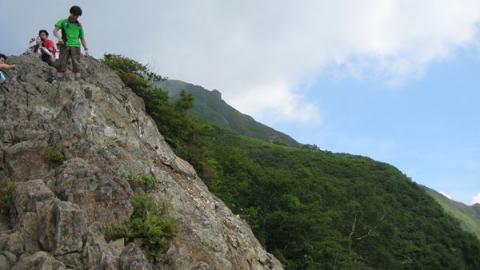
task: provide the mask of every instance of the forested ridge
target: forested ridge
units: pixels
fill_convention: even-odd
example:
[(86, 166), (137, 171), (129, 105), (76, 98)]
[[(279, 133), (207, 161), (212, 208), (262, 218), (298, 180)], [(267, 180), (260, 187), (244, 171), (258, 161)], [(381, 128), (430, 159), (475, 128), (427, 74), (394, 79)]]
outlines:
[(195, 101), (191, 95), (183, 92), (177, 100), (169, 100), (168, 95), (151, 82), (163, 78), (150, 72), (146, 66), (125, 57), (114, 55), (105, 55), (104, 62), (118, 73), (127, 86), (144, 99), (147, 111), (155, 120), (160, 131), (177, 153), (192, 164), (212, 192), (222, 199), (234, 212), (242, 216), (251, 226), (256, 236), (268, 250), (281, 260), (287, 269), (480, 269), (480, 242), (473, 235), (463, 231), (458, 221), (450, 217), (422, 188), (393, 166), (364, 157), (322, 151), (314, 146), (294, 147), (267, 142), (214, 126), (188, 114)]

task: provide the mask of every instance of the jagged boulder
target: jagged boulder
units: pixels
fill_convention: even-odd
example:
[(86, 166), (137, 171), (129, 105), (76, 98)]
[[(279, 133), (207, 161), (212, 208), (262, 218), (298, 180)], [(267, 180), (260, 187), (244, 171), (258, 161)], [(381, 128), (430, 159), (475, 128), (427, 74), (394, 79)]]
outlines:
[(119, 261), (119, 270), (149, 270), (152, 268), (147, 259), (142, 251), (138, 246), (131, 242), (123, 251), (120, 256)]
[(32, 180), (24, 182), (18, 182), (15, 194), (15, 207), (17, 214), (16, 227), (23, 237), (25, 250), (31, 252), (42, 250), (49, 251), (56, 255), (60, 255), (75, 252), (80, 252), (83, 245), (82, 238), (87, 227), (87, 220), (85, 212), (76, 205), (70, 202), (57, 199), (52, 191), (46, 185), (42, 180)]
[(101, 269), (119, 269), (119, 258), (121, 254), (125, 247), (124, 244), (124, 240), (122, 239), (108, 243), (105, 240), (101, 229), (102, 227), (100, 223), (95, 223), (89, 227), (89, 230), (86, 237), (85, 245), (82, 252), (82, 259), (85, 268), (90, 269), (95, 269), (97, 266)]
[(38, 270), (65, 270), (67, 269), (61, 261), (57, 260), (52, 256), (48, 253), (40, 251), (32, 255), (25, 255), (21, 257), (19, 261), (12, 269), (13, 270), (33, 269)]
[[(227, 208), (224, 203), (210, 193), (191, 165), (175, 155), (158, 130), (155, 123), (145, 112), (143, 101), (122, 83), (118, 76), (94, 58), (84, 60), (83, 80), (67, 81), (51, 84), (45, 80), (56, 72), (34, 56), (10, 57), (17, 64), (18, 82), (7, 81), (0, 86), (0, 178), (8, 178), (16, 181), (13, 209), (15, 218), (11, 228), (0, 230), (0, 269), (228, 269), (282, 269), (280, 263), (262, 247), (247, 224)], [(157, 188), (148, 192), (158, 202), (168, 201), (171, 205), (171, 214), (178, 222), (177, 233), (163, 257), (155, 262), (149, 259), (139, 245), (120, 239), (109, 243), (104, 239), (105, 226), (120, 224), (132, 214), (131, 198), (133, 193), (128, 181), (120, 176), (120, 170), (154, 177), (158, 183)]]

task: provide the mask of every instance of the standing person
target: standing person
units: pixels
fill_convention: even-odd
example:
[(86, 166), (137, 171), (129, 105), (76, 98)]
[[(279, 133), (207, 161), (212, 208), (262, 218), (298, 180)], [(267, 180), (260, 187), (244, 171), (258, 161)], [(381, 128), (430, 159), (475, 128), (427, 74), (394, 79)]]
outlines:
[(7, 61), (7, 56), (3, 55), (5, 54), (0, 54), (0, 83), (4, 82), (6, 80), (6, 76), (5, 75), (1, 70), (15, 69), (15, 65), (10, 65), (5, 63), (6, 59)]
[(54, 42), (50, 39), (48, 38), (49, 34), (46, 30), (39, 30), (39, 35), (36, 40), (36, 45), (34, 48), (34, 52), (36, 53), (39, 51), (41, 55), (41, 59), (46, 62), (50, 65), (53, 65), (56, 59), (56, 48)]
[[(60, 51), (58, 67), (57, 68), (57, 76), (59, 80), (64, 78), (68, 62), (68, 59), (71, 59), (76, 81), (80, 78), (80, 67), (81, 45), (83, 46), (85, 53), (85, 57), (89, 56), (87, 43), (84, 36), (84, 29), (78, 19), (82, 14), (82, 9), (78, 6), (73, 6), (70, 10), (70, 16), (65, 19), (60, 19), (55, 25), (54, 34), (58, 41), (58, 46)], [(62, 36), (58, 33), (61, 29)]]

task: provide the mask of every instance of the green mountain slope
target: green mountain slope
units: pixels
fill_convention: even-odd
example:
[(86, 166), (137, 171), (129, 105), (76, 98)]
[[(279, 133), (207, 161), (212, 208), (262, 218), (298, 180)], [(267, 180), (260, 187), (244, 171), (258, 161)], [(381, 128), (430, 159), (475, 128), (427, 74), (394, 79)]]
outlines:
[(363, 157), (274, 145), (221, 130), (215, 129), (204, 134), (211, 162), (217, 167), (215, 176), (206, 178), (208, 186), (236, 212), (246, 219), (266, 248), (284, 262), (289, 269), (480, 269), (480, 246), (478, 240), (462, 231), (458, 222), (446, 214), (438, 204), (420, 187), (392, 166)]
[(229, 105), (221, 99), (221, 94), (218, 90), (209, 91), (202, 87), (176, 80), (167, 80), (157, 82), (158, 86), (168, 93), (171, 98), (178, 99), (182, 90), (184, 90), (195, 98), (194, 106), (189, 111), (192, 115), (219, 127), (224, 128), (231, 129), (241, 134), (261, 139), (270, 142), (277, 142), (292, 146), (297, 146), (301, 145), (288, 135), (284, 134), (254, 120), (251, 116), (241, 113)]
[(144, 78), (145, 71), (125, 59), (111, 56), (107, 63), (118, 72), (124, 82), (144, 99), (147, 111), (157, 123), (158, 128), (179, 154), (193, 164), (209, 189), (219, 197), (236, 213), (242, 216), (251, 226), (256, 236), (269, 251), (282, 261), (287, 269), (480, 269), (480, 241), (471, 234), (464, 231), (458, 221), (447, 214), (437, 202), (422, 188), (393, 166), (364, 157), (276, 144), (243, 135), (230, 129), (223, 129), (192, 118), (186, 112), (192, 100), (184, 95), (174, 102), (168, 100), (164, 92), (148, 84)]
[(471, 207), (475, 212), (478, 217), (480, 217), (480, 204), (476, 204)]
[[(167, 80), (157, 83), (161, 88), (169, 93), (170, 97), (174, 99), (178, 99), (182, 90), (193, 95), (195, 99), (194, 105), (189, 112), (193, 115), (221, 128), (228, 128), (238, 132), (241, 134), (269, 141), (273, 138), (288, 145), (297, 145), (298, 143), (286, 135), (278, 132), (264, 125), (257, 122), (249, 116), (240, 113), (221, 99), (221, 93), (216, 90), (210, 91), (200, 86), (193, 85), (182, 81), (172, 80)], [(441, 194), (431, 189), (425, 187), (426, 192), (433, 197), (445, 210), (449, 214), (460, 221), (462, 226), (465, 230), (474, 234), (480, 239), (480, 205), (475, 209), (458, 202), (452, 201)]]
[(451, 200), (443, 195), (429, 188), (424, 187), (428, 194), (432, 196), (444, 209), (450, 215), (459, 220), (462, 226), (465, 230), (474, 234), (480, 239), (480, 205), (468, 206), (462, 203)]

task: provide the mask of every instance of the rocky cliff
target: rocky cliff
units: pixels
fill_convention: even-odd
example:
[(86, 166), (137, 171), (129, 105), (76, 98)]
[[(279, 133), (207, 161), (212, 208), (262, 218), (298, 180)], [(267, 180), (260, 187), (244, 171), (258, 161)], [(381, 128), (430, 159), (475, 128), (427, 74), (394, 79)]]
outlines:
[[(12, 179), (16, 184), (9, 218), (2, 218), (0, 229), (0, 269), (245, 269), (282, 269), (280, 263), (263, 249), (245, 222), (235, 215), (217, 198), (211, 194), (190, 164), (176, 156), (164, 140), (151, 118), (145, 113), (143, 101), (127, 88), (115, 74), (95, 59), (84, 60), (84, 79), (77, 81), (68, 80), (54, 84), (45, 81), (55, 71), (35, 57), (24, 55), (10, 59), (18, 65), (18, 82), (8, 81), (0, 86), (0, 180)], [(133, 192), (128, 182), (120, 176), (120, 171), (153, 176), (158, 186), (149, 194), (157, 201), (167, 201), (172, 205), (170, 215), (178, 221), (177, 234), (160, 262), (151, 263), (137, 243), (127, 243), (122, 239), (110, 242), (104, 239), (105, 226), (120, 224), (132, 213), (131, 199)], [(52, 150), (62, 154), (62, 159), (51, 158)]]

